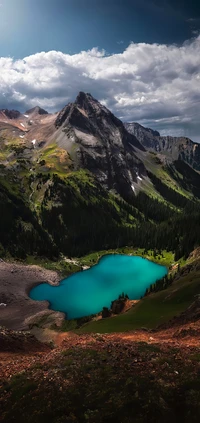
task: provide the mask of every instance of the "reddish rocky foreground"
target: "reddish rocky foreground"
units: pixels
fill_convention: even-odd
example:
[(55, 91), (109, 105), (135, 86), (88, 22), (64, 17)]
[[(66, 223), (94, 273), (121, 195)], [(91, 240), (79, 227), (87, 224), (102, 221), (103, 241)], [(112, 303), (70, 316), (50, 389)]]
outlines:
[(26, 341), (21, 339), (21, 351), (12, 332), (13, 353), (1, 345), (0, 360), (0, 412), (0, 422), (28, 422), (33, 423), (49, 421), (54, 423), (69, 422), (143, 422), (156, 422), (183, 421), (198, 422), (200, 415), (200, 321), (168, 328), (158, 331), (137, 331), (118, 334), (92, 334), (78, 335), (71, 332), (65, 333), (54, 333), (54, 349), (40, 343), (28, 334)]

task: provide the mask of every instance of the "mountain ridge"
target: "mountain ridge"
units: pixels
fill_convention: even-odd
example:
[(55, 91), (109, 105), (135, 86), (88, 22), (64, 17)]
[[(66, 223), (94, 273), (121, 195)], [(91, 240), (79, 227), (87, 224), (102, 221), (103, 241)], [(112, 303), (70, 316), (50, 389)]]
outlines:
[(48, 114), (48, 112), (40, 107), (41, 106), (35, 106), (32, 108), (27, 110), (27, 111), (24, 113), (28, 115), (35, 114), (43, 115)]
[(127, 130), (138, 138), (141, 143), (147, 150), (156, 152), (156, 153), (165, 155), (167, 161), (180, 160), (178, 159), (185, 161), (189, 164), (196, 170), (200, 171), (200, 144), (193, 141), (187, 137), (183, 137), (163, 136), (159, 134), (159, 132), (144, 127), (137, 123), (134, 122), (130, 123), (124, 123)]
[[(199, 230), (184, 248), (183, 220), (188, 216), (182, 216), (177, 240), (173, 240), (172, 230), (184, 209), (196, 213), (200, 196), (198, 187), (200, 175), (182, 160), (166, 162), (165, 155), (147, 151), (134, 135), (129, 134), (122, 122), (88, 93), (80, 92), (73, 103), (69, 103), (57, 114), (43, 114), (31, 119), (26, 114), (17, 119), (10, 119), (10, 123), (0, 122), (0, 187), (2, 191), (2, 203), (5, 213), (2, 219), (7, 227), (12, 226), (15, 242), (19, 241), (21, 247), (16, 250), (18, 255), (26, 255), (25, 247), (29, 243), (23, 241), (23, 237), (40, 239), (44, 251), (50, 251), (52, 256), (60, 252), (79, 256), (93, 249), (112, 248), (116, 244), (122, 246), (134, 240), (143, 247), (145, 242), (145, 233), (148, 232), (148, 242), (151, 247), (166, 247), (161, 234), (161, 223), (166, 226), (168, 248), (173, 248), (179, 254), (188, 254), (199, 238)], [(10, 253), (14, 251), (11, 238), (5, 232), (3, 240), (2, 251), (8, 249)], [(40, 254), (40, 249), (33, 247), (38, 243), (30, 241), (27, 252)], [(23, 217), (25, 205), (28, 213), (28, 226)], [(149, 136), (154, 137), (155, 132), (147, 129)], [(167, 220), (174, 219), (169, 230)], [(16, 212), (16, 207), (22, 208), (22, 214)], [(22, 236), (17, 231), (18, 226), (22, 228)], [(9, 222), (9, 216), (15, 216), (15, 220)], [(156, 239), (155, 230), (160, 233)], [(192, 223), (196, 224), (196, 214)], [(5, 210), (10, 210), (8, 216)], [(110, 234), (106, 229), (106, 224), (109, 229)], [(78, 218), (81, 212), (82, 219)]]

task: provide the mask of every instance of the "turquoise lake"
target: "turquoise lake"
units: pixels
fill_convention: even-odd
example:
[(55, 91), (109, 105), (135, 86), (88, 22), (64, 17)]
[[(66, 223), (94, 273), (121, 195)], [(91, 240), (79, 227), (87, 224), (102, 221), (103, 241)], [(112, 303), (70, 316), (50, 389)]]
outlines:
[(146, 288), (159, 279), (165, 276), (168, 272), (166, 267), (159, 265), (139, 256), (130, 256), (113, 254), (104, 256), (100, 259), (99, 263), (89, 269), (74, 274), (61, 281), (58, 286), (52, 286), (47, 283), (40, 284), (32, 289), (29, 294), (31, 299), (40, 301), (45, 300), (49, 301), (51, 309), (58, 311), (65, 312), (68, 319), (78, 318), (100, 312), (104, 306), (110, 307), (111, 301), (115, 300), (123, 292), (128, 295), (130, 299), (139, 299), (145, 292)]

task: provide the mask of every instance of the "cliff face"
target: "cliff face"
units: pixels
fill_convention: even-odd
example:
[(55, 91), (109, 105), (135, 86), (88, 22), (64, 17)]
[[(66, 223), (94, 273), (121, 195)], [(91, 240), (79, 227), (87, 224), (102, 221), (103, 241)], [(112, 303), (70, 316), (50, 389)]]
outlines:
[(137, 176), (146, 173), (143, 163), (136, 157), (135, 150), (146, 151), (135, 136), (129, 133), (125, 128), (122, 122), (111, 113), (107, 108), (102, 105), (89, 94), (80, 92), (76, 99), (75, 103), (71, 103), (64, 107), (57, 117), (55, 122), (55, 126), (60, 136), (58, 136), (58, 144), (60, 139), (63, 148), (68, 148), (74, 160), (75, 168), (85, 168), (92, 172), (103, 185), (109, 189), (113, 189), (122, 194), (132, 192), (132, 186), (133, 182), (137, 182)]
[(157, 152), (165, 154), (168, 159), (172, 161), (175, 160), (182, 160), (186, 162), (192, 166), (195, 170), (200, 170), (200, 144), (194, 142), (188, 138), (184, 137), (160, 136), (159, 132), (144, 127), (137, 123), (126, 123), (124, 124), (128, 132), (137, 137), (141, 144), (148, 150)]

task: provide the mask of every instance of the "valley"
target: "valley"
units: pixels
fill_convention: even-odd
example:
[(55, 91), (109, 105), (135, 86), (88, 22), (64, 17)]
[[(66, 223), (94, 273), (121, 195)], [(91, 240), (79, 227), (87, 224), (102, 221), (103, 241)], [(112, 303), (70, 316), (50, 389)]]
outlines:
[[(0, 117), (0, 182), (1, 228), (0, 253), (4, 262), (18, 260), (15, 265), (24, 275), (30, 270), (28, 266), (22, 270), (23, 264), (38, 264), (61, 273), (60, 279), (95, 263), (107, 252), (119, 252), (123, 254), (142, 255), (167, 266), (186, 263), (189, 255), (200, 242), (199, 210), (200, 198), (200, 175), (181, 154), (175, 156), (168, 151), (170, 159), (166, 157), (166, 151), (158, 150), (156, 142), (160, 142), (159, 134), (136, 124), (124, 124), (88, 93), (80, 92), (74, 102), (67, 105), (58, 113), (50, 114), (39, 107), (32, 108), (23, 114), (13, 110), (2, 110)], [(190, 145), (182, 138), (173, 142), (186, 151), (185, 145)], [(25, 276), (29, 287), (35, 281), (41, 282), (39, 275), (30, 279)], [(6, 308), (2, 313), (9, 314)], [(40, 307), (35, 302), (34, 307)], [(22, 318), (20, 325), (24, 325)]]
[[(200, 194), (199, 188), (200, 174), (179, 157), (169, 163), (165, 161), (164, 155), (148, 152), (135, 136), (127, 132), (122, 122), (90, 95), (80, 92), (74, 103), (69, 104), (59, 113), (51, 115), (37, 107), (16, 118), (16, 114), (1, 118), (0, 123), (1, 136), (0, 143), (0, 183), (2, 219), (0, 223), (3, 235), (0, 246), (1, 255), (7, 254), (20, 258), (30, 255), (57, 257), (61, 253), (71, 256), (80, 256), (96, 250), (122, 247), (128, 245), (140, 248), (165, 249), (176, 252), (179, 257), (189, 254), (200, 241), (200, 232), (197, 224)], [(190, 230), (189, 238), (186, 232), (188, 226), (187, 219), (196, 230)], [(162, 235), (163, 232), (167, 233), (164, 240)], [(173, 231), (177, 231), (175, 240)], [(12, 231), (12, 240), (8, 237)], [(20, 127), (22, 119), (24, 126)]]
[[(23, 113), (13, 110), (1, 109), (0, 115), (0, 343), (1, 398), (0, 403), (2, 422), (27, 421), (38, 423), (46, 421), (54, 423), (75, 422), (131, 422), (130, 417), (134, 412), (136, 422), (164, 422), (190, 419), (190, 415), (199, 417), (199, 366), (200, 222), (199, 218), (200, 202), (199, 145), (186, 138), (161, 137), (159, 133), (135, 123), (124, 123), (88, 93), (80, 92), (73, 103), (69, 103), (59, 112), (51, 114), (37, 106)], [(51, 310), (47, 301), (34, 301), (29, 295), (32, 288), (44, 283), (53, 290), (60, 281), (71, 275), (71, 282), (80, 274), (85, 283), (79, 292), (79, 310), (87, 293), (87, 274), (92, 274), (92, 267), (108, 256), (146, 262), (151, 261), (167, 268), (168, 276), (163, 279), (155, 278), (149, 282), (144, 278), (145, 288), (123, 312), (110, 314), (109, 303), (117, 299), (120, 292), (115, 293), (97, 310), (92, 308), (89, 316), (83, 313), (67, 320), (65, 313)], [(127, 264), (117, 265), (114, 272), (121, 274), (120, 291), (126, 293), (124, 276), (128, 268)], [(109, 277), (105, 270), (106, 289), (114, 279), (113, 272)], [(111, 317), (102, 317), (102, 306)], [(78, 410), (77, 402), (83, 403)], [(102, 401), (106, 406), (100, 410)]]

